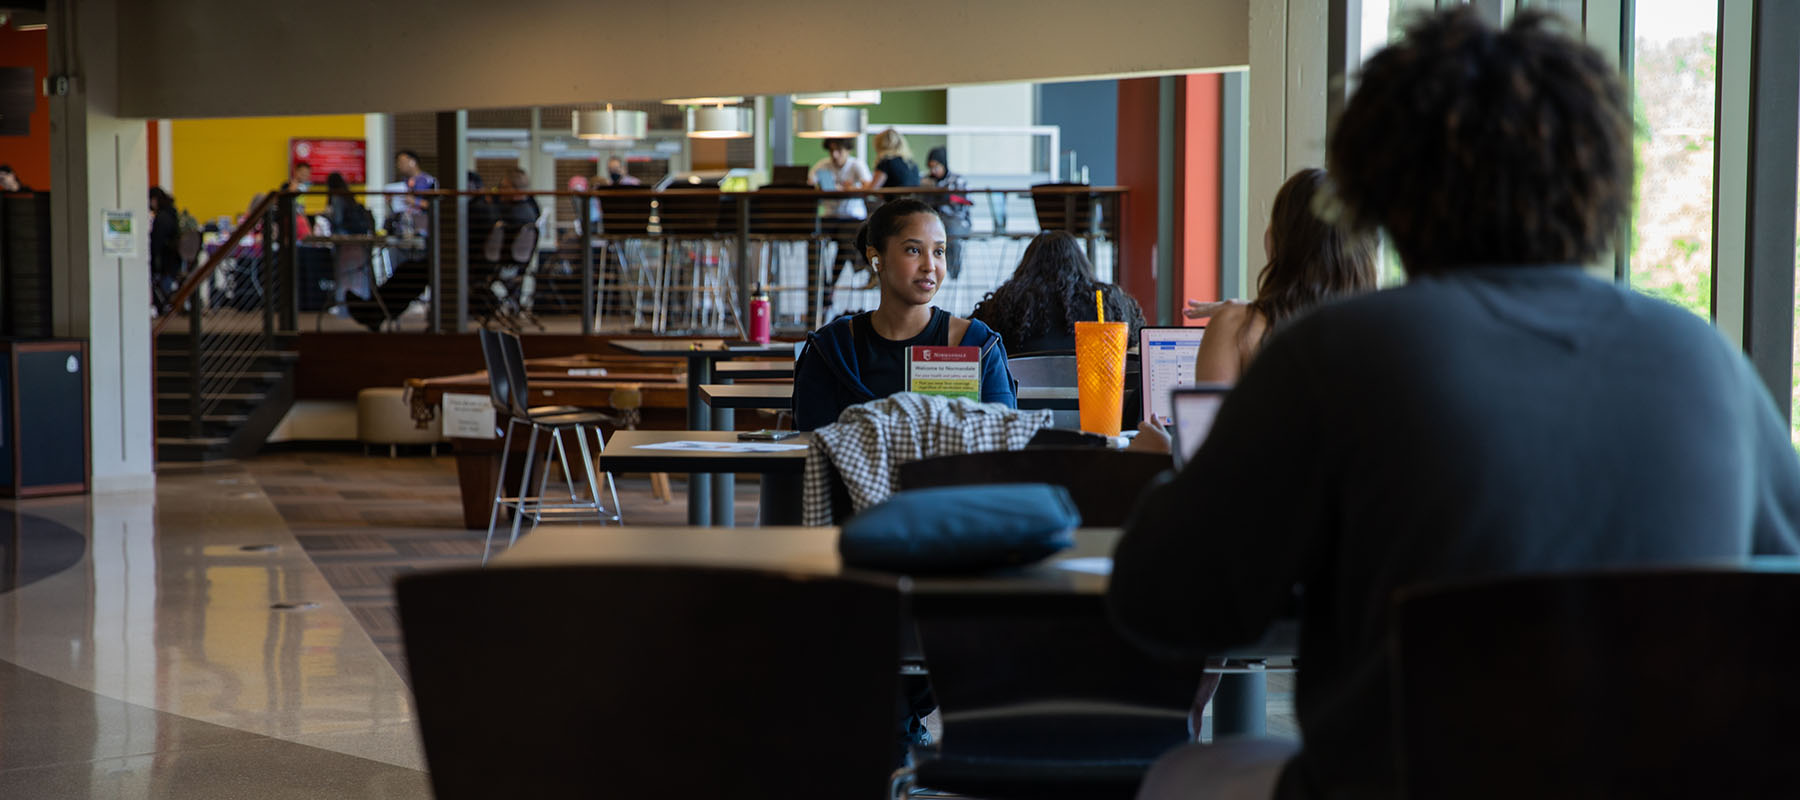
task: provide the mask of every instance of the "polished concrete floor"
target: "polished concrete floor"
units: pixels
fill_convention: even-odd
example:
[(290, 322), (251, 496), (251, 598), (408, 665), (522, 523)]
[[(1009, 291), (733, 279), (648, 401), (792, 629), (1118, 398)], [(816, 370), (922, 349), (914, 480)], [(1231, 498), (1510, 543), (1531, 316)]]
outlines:
[[(298, 800), (310, 798), (428, 798), (430, 794), (415, 730), (391, 595), (392, 578), (409, 570), (479, 562), (482, 532), (461, 529), (453, 458), (369, 458), (346, 452), (271, 453), (242, 464), (164, 467), (154, 492), (0, 502), (0, 800), (135, 798)], [(675, 480), (673, 502), (655, 501), (642, 477), (621, 480), (620, 501), (630, 525), (683, 524), (683, 485)], [(1292, 735), (1291, 683), (1284, 676), (1270, 676), (1269, 731)], [(753, 520), (755, 484), (739, 482), (741, 525)]]
[(10, 523), (11, 535), (0, 532), (5, 578), (0, 584), (0, 798), (266, 798), (429, 798), (407, 685), (323, 579), (268, 498), (241, 466), (164, 470), (157, 491), (0, 503), (0, 521)]

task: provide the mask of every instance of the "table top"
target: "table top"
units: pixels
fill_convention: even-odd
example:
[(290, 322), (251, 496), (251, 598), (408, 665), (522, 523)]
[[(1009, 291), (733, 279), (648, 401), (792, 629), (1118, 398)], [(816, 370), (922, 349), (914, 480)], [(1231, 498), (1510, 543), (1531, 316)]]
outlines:
[(791, 378), (795, 371), (795, 362), (791, 359), (784, 360), (746, 360), (722, 361), (714, 364), (714, 375), (724, 379)]
[[(699, 387), (702, 398), (710, 405), (720, 408), (791, 408), (793, 387), (791, 383), (756, 383), (752, 384), (704, 384)], [(1020, 387), (1017, 398), (1019, 408), (1026, 409), (1078, 410), (1078, 390), (1072, 387)]]
[(736, 431), (708, 431), (618, 430), (609, 438), (600, 457), (601, 469), (611, 472), (744, 473), (802, 473), (811, 442), (811, 433), (802, 433), (774, 444), (808, 445), (807, 448), (761, 453), (727, 453), (639, 449), (643, 445), (677, 441), (738, 442)]
[[(502, 567), (586, 563), (650, 563), (770, 569), (832, 575), (845, 571), (837, 546), (838, 527), (772, 527), (744, 528), (605, 526), (583, 525), (542, 526), (494, 561)], [(1075, 531), (1076, 546), (1035, 565), (969, 576), (913, 577), (913, 592), (1037, 592), (1101, 596), (1106, 590), (1112, 550), (1120, 533), (1118, 528), (1086, 528)]]
[(727, 346), (726, 340), (715, 338), (661, 338), (657, 339), (611, 340), (609, 344), (627, 353), (640, 356), (721, 359), (749, 356), (768, 358), (793, 357), (793, 342), (772, 342), (766, 345), (748, 344)]

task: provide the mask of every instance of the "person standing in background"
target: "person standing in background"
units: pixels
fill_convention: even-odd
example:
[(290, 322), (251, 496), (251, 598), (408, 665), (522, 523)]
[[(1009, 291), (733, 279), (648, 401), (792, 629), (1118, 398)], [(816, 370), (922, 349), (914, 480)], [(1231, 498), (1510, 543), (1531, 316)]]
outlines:
[(869, 188), (898, 187), (912, 187), (920, 185), (920, 174), (904, 136), (894, 129), (890, 128), (876, 136), (874, 141), (877, 152), (877, 163)]
[(951, 194), (934, 196), (933, 202), (944, 222), (949, 238), (947, 260), (947, 272), (952, 281), (960, 275), (962, 242), (972, 231), (971, 209), (973, 204), (966, 196), (957, 192), (966, 192), (968, 187), (964, 177), (951, 172), (948, 167), (947, 148), (938, 145), (928, 152), (926, 173), (921, 182), (921, 186), (951, 190)]
[[(821, 231), (833, 240), (836, 247), (829, 281), (822, 289), (819, 311), (823, 312), (832, 306), (835, 285), (842, 273), (846, 263), (856, 263), (861, 256), (854, 247), (854, 238), (868, 214), (865, 202), (860, 196), (840, 199), (821, 200)], [(874, 179), (867, 165), (852, 155), (849, 139), (833, 138), (822, 141), (828, 155), (815, 163), (810, 172), (811, 183), (824, 191), (860, 192), (868, 188)]]
[[(373, 218), (369, 211), (356, 199), (342, 174), (333, 171), (326, 180), (329, 193), (327, 213), (331, 231), (339, 236), (361, 236), (373, 233)], [(335, 275), (334, 304), (343, 304), (347, 299), (347, 292), (366, 298), (372, 296), (369, 279), (369, 245), (351, 242), (339, 242), (334, 245)]]
[[(417, 152), (410, 150), (402, 150), (395, 156), (396, 170), (402, 178), (409, 192), (421, 192), (437, 189), (435, 178), (422, 170)], [(415, 195), (408, 195), (403, 202), (403, 219), (410, 224), (411, 230), (421, 236), (429, 235), (429, 226), (428, 201)]]
[[(289, 179), (281, 185), (280, 190), (285, 192), (289, 191), (304, 192), (310, 189), (312, 181), (312, 170), (309, 162), (301, 161), (295, 163), (292, 168)], [(304, 197), (296, 196), (294, 200), (295, 213), (305, 217), (304, 202)]]
[(182, 260), (178, 248), (179, 224), (174, 198), (159, 186), (153, 186), (148, 191), (148, 200), (151, 222), (149, 235), (150, 263), (153, 289), (152, 296), (155, 300), (159, 315), (171, 310), (165, 305), (169, 296), (178, 288), (182, 269)]
[(642, 184), (638, 179), (627, 172), (621, 158), (617, 156), (612, 156), (607, 159), (607, 177), (611, 183), (605, 185), (622, 186), (638, 186)]

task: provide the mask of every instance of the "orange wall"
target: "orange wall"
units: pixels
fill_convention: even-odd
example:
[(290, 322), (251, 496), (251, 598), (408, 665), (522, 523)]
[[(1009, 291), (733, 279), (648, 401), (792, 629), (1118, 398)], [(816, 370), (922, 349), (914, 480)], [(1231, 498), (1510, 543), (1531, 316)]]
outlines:
[[(48, 191), (50, 187), (50, 136), (48, 101), (40, 91), (36, 91), (36, 105), (29, 122), (30, 136), (0, 136), (0, 162), (12, 165), (22, 182), (37, 190)], [(33, 84), (40, 87), (47, 72), (47, 31), (21, 32), (9, 26), (0, 29), (0, 67), (29, 67), (33, 69)]]
[[(1179, 307), (1188, 299), (1207, 301), (1218, 300), (1220, 270), (1221, 136), (1220, 118), (1222, 79), (1218, 74), (1198, 74), (1178, 78), (1176, 123), (1178, 128), (1177, 174), (1178, 178), (1175, 242), (1176, 251), (1174, 296)], [(1198, 320), (1188, 320), (1183, 324), (1199, 324)]]
[(1159, 78), (1119, 80), (1118, 101), (1117, 178), (1119, 184), (1129, 188), (1122, 224), (1121, 263), (1115, 271), (1120, 286), (1138, 301), (1150, 324), (1163, 324), (1164, 312), (1157, 305), (1157, 284), (1155, 272), (1155, 251), (1157, 232)]

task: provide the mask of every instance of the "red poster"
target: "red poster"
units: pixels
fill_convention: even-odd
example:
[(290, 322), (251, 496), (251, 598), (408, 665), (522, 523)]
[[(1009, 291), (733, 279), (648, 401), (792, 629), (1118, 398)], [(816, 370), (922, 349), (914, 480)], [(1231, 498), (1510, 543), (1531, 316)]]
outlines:
[(313, 182), (322, 186), (332, 172), (341, 173), (349, 184), (363, 184), (366, 180), (366, 141), (362, 139), (332, 139), (290, 138), (289, 173), (295, 163), (305, 162), (311, 165)]

